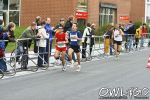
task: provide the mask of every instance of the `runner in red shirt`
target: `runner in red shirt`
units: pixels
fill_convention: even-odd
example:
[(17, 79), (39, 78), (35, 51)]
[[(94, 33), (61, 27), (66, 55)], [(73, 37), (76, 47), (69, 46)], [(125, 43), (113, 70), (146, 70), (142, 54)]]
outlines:
[(64, 27), (59, 27), (56, 32), (55, 37), (55, 41), (56, 47), (54, 56), (56, 60), (59, 59), (59, 58), (61, 54), (61, 59), (63, 67), (62, 70), (65, 71), (66, 70), (65, 65), (65, 59), (66, 49), (67, 51), (66, 43), (68, 43), (68, 39), (67, 38), (66, 33), (62, 32), (64, 31), (63, 28)]

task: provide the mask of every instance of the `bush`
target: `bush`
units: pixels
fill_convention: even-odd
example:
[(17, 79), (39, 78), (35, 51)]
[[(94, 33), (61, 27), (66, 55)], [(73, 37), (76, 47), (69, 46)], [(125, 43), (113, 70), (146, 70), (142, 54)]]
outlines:
[(111, 25), (109, 24), (107, 24), (101, 27), (98, 27), (96, 31), (96, 35), (101, 36), (106, 32)]
[(19, 38), (24, 30), (27, 29), (25, 27), (21, 27), (17, 26), (15, 30), (15, 38)]
[(82, 33), (83, 33), (85, 28), (87, 27), (83, 25), (78, 25), (78, 30)]
[(140, 27), (142, 24), (142, 22), (141, 21), (137, 21), (133, 24), (135, 24), (136, 29)]
[[(15, 33), (15, 37), (16, 39), (20, 37), (22, 32), (25, 30), (25, 27), (19, 27), (17, 26), (14, 33)], [(6, 47), (6, 52), (11, 52), (14, 48), (15, 50), (15, 43), (9, 42), (7, 48)]]

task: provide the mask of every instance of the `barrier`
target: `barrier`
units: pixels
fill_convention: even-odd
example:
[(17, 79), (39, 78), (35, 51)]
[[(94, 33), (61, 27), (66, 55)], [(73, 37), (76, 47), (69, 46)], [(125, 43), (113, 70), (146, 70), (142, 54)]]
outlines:
[[(27, 64), (28, 69), (27, 71), (31, 71), (36, 72), (39, 68), (37, 64), (38, 55), (39, 57), (41, 58), (43, 58), (39, 56), (41, 54), (47, 54), (49, 59), (47, 63), (44, 59), (42, 59), (45, 64), (45, 66), (46, 67), (40, 68), (45, 70), (49, 68), (51, 63), (52, 63), (50, 58), (53, 57), (53, 52), (54, 51), (50, 52), (50, 42), (48, 42), (48, 52), (44, 52), (40, 53), (39, 52), (35, 53), (34, 54), (32, 49), (29, 53), (28, 50), (30, 48), (23, 48), (26, 49), (26, 53), (22, 53), (18, 55), (17, 52), (16, 54), (18, 48), (20, 45), (21, 41), (27, 41), (27, 45), (29, 44), (29, 40), (31, 40), (31, 38), (25, 38), (23, 39), (16, 39), (15, 45), (15, 49), (13, 50), (11, 54), (8, 55), (8, 54), (4, 57), (0, 59), (4, 59), (4, 60), (7, 64), (7, 66), (12, 67), (10, 68), (8, 73), (1, 70), (0, 71), (0, 78), (1, 78), (5, 75), (12, 75), (10, 76), (17, 74), (15, 73), (21, 71), (25, 71), (26, 70), (22, 70), (22, 67)], [(94, 39), (94, 43), (92, 48), (92, 52), (90, 55), (90, 47), (91, 43), (90, 41), (88, 45), (87, 43), (86, 55), (87, 54), (89, 58), (90, 56), (90, 61), (94, 58), (102, 59), (100, 58), (105, 57), (104, 50), (104, 44), (105, 36), (92, 36), (87, 38), (92, 38)], [(127, 38), (130, 37), (134, 37), (134, 35), (124, 35), (123, 37), (122, 52), (126, 52), (126, 43), (129, 42)], [(147, 44), (150, 40), (150, 33), (147, 33), (145, 39), (145, 44)], [(17, 57), (21, 57), (19, 61), (17, 62)], [(133, 39), (131, 44), (133, 45), (134, 41), (134, 38), (131, 39)], [(30, 67), (28, 63), (26, 62), (30, 61), (29, 62), (31, 66)], [(21, 63), (20, 64), (20, 69), (18, 66), (19, 64), (16, 63)], [(4, 41), (7, 42), (4, 40), (0, 40), (0, 42)], [(40, 38), (35, 39), (38, 41), (39, 39)], [(45, 40), (49, 41), (51, 40), (47, 39)], [(39, 45), (38, 47), (38, 52), (39, 50)], [(139, 44), (138, 47), (139, 48), (140, 48)], [(81, 47), (83, 46), (80, 47), (83, 49), (85, 49)], [(106, 55), (108, 56), (111, 54)], [(139, 43), (141, 42), (140, 40)], [(146, 46), (148, 45), (143, 45)], [(82, 52), (81, 53), (82, 55)], [(27, 60), (24, 60), (25, 59)]]

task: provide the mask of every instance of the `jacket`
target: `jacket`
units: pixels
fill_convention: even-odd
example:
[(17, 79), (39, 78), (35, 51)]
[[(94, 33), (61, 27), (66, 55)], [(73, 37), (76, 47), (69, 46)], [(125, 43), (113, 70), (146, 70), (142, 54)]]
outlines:
[(45, 28), (47, 34), (48, 32), (49, 36), (49, 39), (52, 44), (53, 34), (53, 30), (50, 24), (46, 24), (44, 28)]
[(37, 38), (36, 37), (36, 30), (31, 29), (31, 27), (28, 27), (22, 34), (20, 38), (22, 39), (26, 38), (30, 38), (32, 39), (24, 40), (20, 41), (25, 45), (23, 46), (30, 47), (31, 46), (32, 40), (33, 39)]
[(38, 34), (36, 35), (40, 36), (40, 39), (37, 43), (38, 46), (41, 47), (46, 47), (46, 39), (50, 38), (49, 37), (49, 36), (46, 32), (45, 28), (43, 26), (41, 29), (40, 27)]
[(82, 42), (90, 43), (90, 37), (89, 37), (91, 34), (92, 29), (90, 27), (86, 27), (83, 33), (82, 40)]

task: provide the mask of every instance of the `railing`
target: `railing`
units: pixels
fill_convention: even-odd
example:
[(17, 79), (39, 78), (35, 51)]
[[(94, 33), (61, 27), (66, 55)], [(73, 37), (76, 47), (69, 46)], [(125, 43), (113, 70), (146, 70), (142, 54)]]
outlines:
[[(48, 55), (48, 62), (47, 62), (43, 59), (42, 59), (45, 64), (45, 67), (41, 68), (45, 70), (49, 68), (51, 63), (53, 63), (50, 58), (55, 57), (53, 56), (54, 52), (50, 52), (50, 42), (48, 42), (48, 52), (44, 52), (40, 53), (39, 52), (35, 53), (33, 53), (33, 50), (29, 50), (28, 46), (26, 46), (28, 47), (23, 46), (22, 41), (26, 41), (27, 45), (30, 45), (29, 44), (29, 40), (34, 40), (30, 38), (25, 38), (23, 39), (16, 39), (15, 46), (14, 50), (10, 53), (5, 53), (5, 56), (2, 58), (0, 58), (1, 59), (3, 59), (7, 65), (9, 72), (2, 72), (4, 71), (0, 70), (0, 77), (1, 78), (5, 75), (11, 75), (11, 76), (16, 74), (16, 72), (22, 71), (26, 71), (21, 68), (25, 66), (26, 64), (28, 68), (27, 72), (28, 71), (32, 71), (34, 72), (38, 70), (39, 68), (38, 64), (37, 66), (37, 61), (38, 57), (43, 58), (39, 56), (41, 55), (39, 54), (43, 54)], [(82, 50), (85, 49), (86, 49), (86, 54), (88, 54), (88, 57), (92, 58), (90, 60), (95, 57), (100, 58), (104, 57), (104, 50), (105, 46), (104, 42), (105, 40), (105, 36), (93, 36), (94, 42), (92, 49), (92, 54), (90, 54), (90, 49), (91, 41), (88, 43), (86, 48), (82, 48), (82, 46), (81, 45)], [(123, 38), (122, 51), (125, 52), (126, 52), (125, 44), (129, 42), (131, 42), (128, 40), (130, 36), (131, 37), (132, 41), (131, 45), (133, 46), (134, 40), (134, 35), (124, 35)], [(148, 44), (148, 43), (150, 40), (150, 33), (147, 33), (145, 39), (145, 44)], [(27, 51), (24, 51), (19, 54), (17, 54), (17, 51), (19, 48), (20, 47)], [(0, 42), (7, 42), (7, 40), (0, 40)], [(38, 46), (37, 51), (39, 51), (39, 45), (36, 46)], [(19, 56), (20, 58), (20, 60), (16, 60), (18, 59)], [(51, 40), (45, 39), (43, 39), (49, 41)], [(37, 41), (41, 39), (36, 39)], [(139, 46), (138, 44), (138, 48), (140, 48)], [(89, 38), (91, 37), (86, 37)], [(141, 42), (140, 40), (139, 43)], [(82, 56), (82, 51), (81, 54)], [(54, 47), (53, 45), (52, 47)], [(20, 64), (20, 68), (19, 66)], [(111, 44), (110, 45), (111, 47)]]

